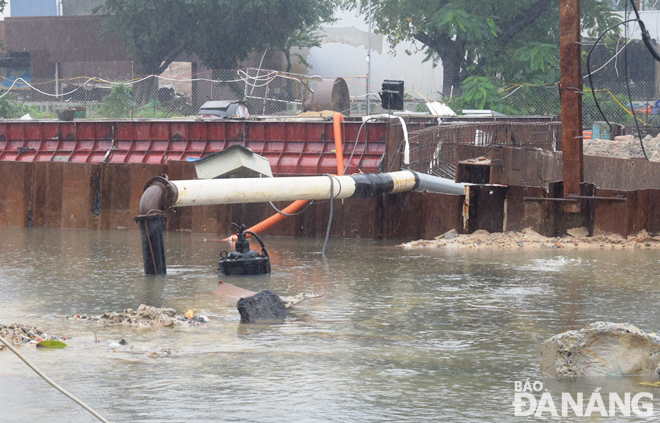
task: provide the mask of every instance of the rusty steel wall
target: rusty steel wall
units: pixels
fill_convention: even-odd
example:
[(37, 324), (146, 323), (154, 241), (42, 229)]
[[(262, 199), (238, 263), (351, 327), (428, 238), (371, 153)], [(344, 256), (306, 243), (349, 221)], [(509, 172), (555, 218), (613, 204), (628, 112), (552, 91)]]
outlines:
[[(0, 178), (7, 186), (0, 192), (0, 226), (77, 228), (84, 229), (138, 229), (134, 222), (144, 185), (153, 176), (166, 174), (173, 179), (186, 179), (195, 176), (194, 163), (170, 160), (166, 165), (142, 164), (96, 164), (45, 162), (22, 162), (0, 161)], [(453, 228), (460, 219), (462, 196), (421, 193), (404, 193), (385, 197), (335, 201), (331, 236), (351, 238), (398, 238), (405, 239), (432, 238)], [(266, 203), (175, 208), (168, 212), (168, 230), (215, 234), (221, 239), (231, 231), (231, 222), (244, 223), (250, 227), (276, 212)], [(307, 209), (303, 214), (288, 218), (268, 230), (265, 235), (303, 236), (320, 237), (325, 235), (329, 211), (329, 202), (318, 202)], [(280, 209), (288, 203), (277, 203)]]
[[(533, 148), (492, 147), (484, 147), (465, 145), (460, 145), (453, 151), (456, 161), (460, 161), (483, 156), (491, 160), (491, 183), (514, 186), (547, 187), (549, 183), (562, 180), (562, 152), (556, 152)], [(620, 190), (629, 191), (660, 188), (660, 162), (650, 162), (643, 159), (623, 159), (595, 156), (584, 156), (585, 183), (590, 183), (601, 189)]]

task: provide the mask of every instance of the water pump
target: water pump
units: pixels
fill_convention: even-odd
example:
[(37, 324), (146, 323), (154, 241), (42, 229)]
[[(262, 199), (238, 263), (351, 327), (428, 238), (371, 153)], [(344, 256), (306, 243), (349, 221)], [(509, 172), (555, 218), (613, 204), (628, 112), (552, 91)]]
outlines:
[[(245, 225), (238, 225), (232, 222), (232, 225), (238, 229), (235, 245), (236, 251), (229, 253), (226, 250), (221, 252), (218, 264), (218, 270), (225, 275), (257, 275), (268, 274), (271, 272), (269, 256), (264, 244), (260, 237), (255, 233), (245, 229)], [(260, 243), (262, 250), (261, 254), (255, 251), (250, 251), (249, 246), (249, 242), (247, 239), (247, 234), (251, 235)]]

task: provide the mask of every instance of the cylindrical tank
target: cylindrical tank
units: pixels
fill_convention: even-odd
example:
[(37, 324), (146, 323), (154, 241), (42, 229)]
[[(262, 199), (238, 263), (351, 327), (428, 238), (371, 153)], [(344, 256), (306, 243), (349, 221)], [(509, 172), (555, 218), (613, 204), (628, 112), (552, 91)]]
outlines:
[(317, 84), (312, 96), (304, 100), (303, 105), (304, 111), (317, 111), (330, 110), (338, 112), (348, 116), (350, 112), (350, 97), (348, 87), (346, 81), (342, 78), (324, 79)]

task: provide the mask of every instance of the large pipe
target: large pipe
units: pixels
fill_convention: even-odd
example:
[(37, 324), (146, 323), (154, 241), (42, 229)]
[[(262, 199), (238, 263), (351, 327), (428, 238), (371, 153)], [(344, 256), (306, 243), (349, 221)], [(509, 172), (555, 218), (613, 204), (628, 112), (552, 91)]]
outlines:
[(165, 179), (161, 177), (156, 177), (147, 182), (139, 204), (138, 215), (135, 219), (140, 228), (144, 269), (145, 274), (152, 275), (166, 275), (166, 270), (165, 249), (163, 240), (166, 218), (163, 211), (170, 207), (173, 198), (177, 195), (175, 191), (176, 187), (172, 185)]
[(163, 234), (165, 217), (163, 211), (171, 207), (180, 207), (206, 205), (248, 203), (275, 201), (316, 200), (329, 199), (331, 194), (333, 199), (376, 197), (382, 195), (411, 191), (423, 191), (452, 194), (463, 194), (465, 184), (456, 183), (452, 180), (407, 170), (395, 172), (376, 174), (361, 174), (338, 176), (333, 175), (304, 177), (207, 179), (175, 181), (168, 181), (160, 177), (154, 178), (147, 183), (139, 207), (139, 216), (135, 219), (140, 225), (145, 274), (166, 274)]

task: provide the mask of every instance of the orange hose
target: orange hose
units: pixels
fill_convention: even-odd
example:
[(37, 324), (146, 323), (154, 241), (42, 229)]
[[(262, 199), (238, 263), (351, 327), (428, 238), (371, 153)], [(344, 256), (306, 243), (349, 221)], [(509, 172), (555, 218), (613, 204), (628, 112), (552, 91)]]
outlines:
[[(341, 123), (344, 119), (342, 113), (336, 113), (333, 117), (333, 121), (335, 144), (335, 149), (337, 164), (337, 174), (341, 176), (343, 173), (343, 146), (341, 128)], [(258, 234), (283, 220), (286, 216), (280, 213), (276, 213), (259, 223), (247, 229)], [(281, 211), (286, 214), (292, 214), (298, 211), (310, 201), (308, 200), (296, 200)], [(226, 237), (223, 241), (236, 241), (236, 235), (232, 235), (231, 237)]]
[(336, 157), (337, 165), (337, 175), (342, 176), (344, 167), (343, 156), (343, 148), (341, 128), (341, 123), (344, 119), (342, 113), (335, 113), (333, 117), (334, 136)]
[[(253, 232), (258, 233), (276, 224), (283, 220), (286, 216), (280, 213), (276, 213), (259, 223), (247, 229)], [(290, 214), (297, 212), (299, 210), (309, 202), (308, 200), (296, 200), (288, 206), (282, 210), (283, 213)], [(236, 235), (232, 235), (230, 240), (234, 241), (237, 239)], [(225, 241), (229, 241), (229, 237), (222, 240)]]

